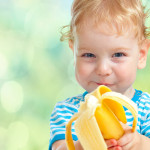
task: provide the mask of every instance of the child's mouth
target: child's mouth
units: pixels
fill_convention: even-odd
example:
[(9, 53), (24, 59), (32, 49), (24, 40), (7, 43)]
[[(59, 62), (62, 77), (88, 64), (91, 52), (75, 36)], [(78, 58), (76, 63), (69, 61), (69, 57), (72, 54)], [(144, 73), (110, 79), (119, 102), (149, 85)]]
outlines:
[(111, 86), (113, 84), (105, 83), (95, 83), (100, 86), (100, 85)]

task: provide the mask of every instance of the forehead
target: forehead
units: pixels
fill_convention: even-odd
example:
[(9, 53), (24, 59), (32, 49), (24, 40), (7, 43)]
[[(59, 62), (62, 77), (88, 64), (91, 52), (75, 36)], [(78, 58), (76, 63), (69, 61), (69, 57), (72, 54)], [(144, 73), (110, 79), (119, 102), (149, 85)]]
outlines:
[(85, 19), (85, 20), (83, 19), (80, 23), (75, 29), (75, 30), (74, 34), (75, 38), (80, 35), (80, 37), (84, 35), (87, 36), (83, 38), (89, 37), (88, 36), (90, 33), (90, 37), (96, 35), (94, 36), (102, 34), (105, 35), (107, 35), (113, 37), (120, 37), (120, 36), (128, 38), (128, 37), (131, 38), (135, 38), (135, 34), (133, 29), (132, 31), (132, 27), (128, 26), (124, 28), (121, 28), (119, 25), (115, 24), (109, 24), (105, 22), (96, 22), (91, 19)]
[(94, 49), (105, 48), (112, 49), (112, 47), (116, 48), (117, 47), (130, 47), (138, 45), (138, 41), (137, 38), (135, 38), (133, 33), (126, 33), (122, 35), (118, 35), (115, 31), (112, 32), (111, 28), (108, 27), (108, 25), (102, 23), (97, 27), (95, 27), (95, 25), (91, 23), (88, 23), (81, 28), (83, 29), (77, 30), (77, 31), (75, 35), (75, 43), (78, 48), (96, 48)]
[(86, 17), (82, 19), (83, 20), (79, 22), (75, 27), (74, 34), (82, 33), (83, 32), (86, 30), (92, 30), (94, 32), (99, 32), (103, 33), (107, 35), (126, 36), (131, 36), (131, 34), (134, 38), (136, 36), (135, 33), (134, 26), (130, 24), (126, 23), (122, 24), (118, 24), (114, 22), (107, 22), (103, 20), (95, 20), (91, 18), (93, 17)]

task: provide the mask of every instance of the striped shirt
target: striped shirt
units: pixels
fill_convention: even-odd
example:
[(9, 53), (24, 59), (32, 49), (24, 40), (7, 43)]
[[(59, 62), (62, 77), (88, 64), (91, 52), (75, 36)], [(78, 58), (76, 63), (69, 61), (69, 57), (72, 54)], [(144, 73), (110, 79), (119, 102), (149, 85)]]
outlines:
[[(65, 139), (65, 135), (66, 125), (73, 115), (78, 112), (78, 110), (81, 101), (84, 101), (84, 98), (87, 93), (87, 92), (82, 93), (84, 94), (77, 95), (79, 96), (69, 98), (63, 101), (59, 102), (55, 105), (54, 109), (51, 115), (50, 122), (50, 135), (49, 150), (53, 149), (52, 148), (52, 144), (56, 141), (59, 140), (63, 140)], [(150, 138), (150, 95), (147, 93), (143, 92), (139, 90), (135, 90), (135, 94), (133, 98), (132, 99), (136, 104), (138, 108), (138, 119), (137, 128), (136, 128), (139, 133), (146, 136)], [(133, 121), (133, 117), (130, 111), (124, 107), (126, 115), (127, 121), (127, 125), (132, 126)], [(77, 141), (78, 139), (76, 135), (74, 127), (74, 122), (72, 125), (72, 134), (73, 140)]]

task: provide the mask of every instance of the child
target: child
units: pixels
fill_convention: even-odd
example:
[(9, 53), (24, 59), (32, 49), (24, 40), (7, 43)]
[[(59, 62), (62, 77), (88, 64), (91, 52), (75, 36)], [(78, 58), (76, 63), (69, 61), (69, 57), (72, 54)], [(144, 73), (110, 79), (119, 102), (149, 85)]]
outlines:
[[(73, 114), (77, 112), (79, 107), (80, 101), (84, 101), (84, 96), (89, 92), (91, 92), (100, 85), (106, 85), (113, 91), (120, 92), (128, 97), (138, 105), (138, 117), (137, 132), (131, 132), (131, 127), (133, 119), (131, 113), (125, 109), (127, 118), (127, 125), (123, 125), (125, 133), (119, 140), (111, 139), (106, 141), (109, 150), (150, 150), (150, 96), (149, 94), (133, 88), (133, 84), (135, 80), (137, 69), (142, 69), (146, 66), (146, 62), (149, 46), (150, 48), (150, 42), (148, 39), (150, 32), (147, 27), (144, 26), (146, 16), (140, 0), (74, 0), (72, 11), (72, 19), (70, 25), (70, 29), (67, 33), (63, 34), (61, 40), (68, 39), (70, 48), (72, 49), (74, 56), (75, 72), (77, 81), (86, 91), (85, 93), (65, 100), (56, 104), (51, 116), (50, 125), (51, 136), (49, 149), (58, 150), (66, 150), (65, 137), (65, 126)], [(73, 126), (72, 130), (75, 146), (77, 150), (82, 150), (82, 147), (79, 142)]]

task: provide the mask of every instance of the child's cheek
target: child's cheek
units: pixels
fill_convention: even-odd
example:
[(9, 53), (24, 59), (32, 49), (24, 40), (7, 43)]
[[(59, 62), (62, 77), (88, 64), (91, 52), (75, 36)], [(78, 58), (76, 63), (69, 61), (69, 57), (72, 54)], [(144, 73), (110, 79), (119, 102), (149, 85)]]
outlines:
[(119, 70), (117, 70), (117, 76), (121, 79), (119, 80), (123, 80), (125, 82), (129, 82), (127, 83), (131, 82), (135, 82), (134, 81), (136, 77), (136, 70), (134, 66), (133, 68), (131, 64), (130, 66), (132, 67), (127, 66), (129, 67), (124, 66), (120, 67), (119, 66)]
[(82, 61), (77, 61), (76, 64), (76, 69), (75, 70), (78, 75), (79, 73), (79, 75), (84, 77), (89, 76), (90, 73), (91, 75), (92, 70), (93, 72), (92, 65), (91, 63), (83, 62), (84, 61), (80, 62)]

